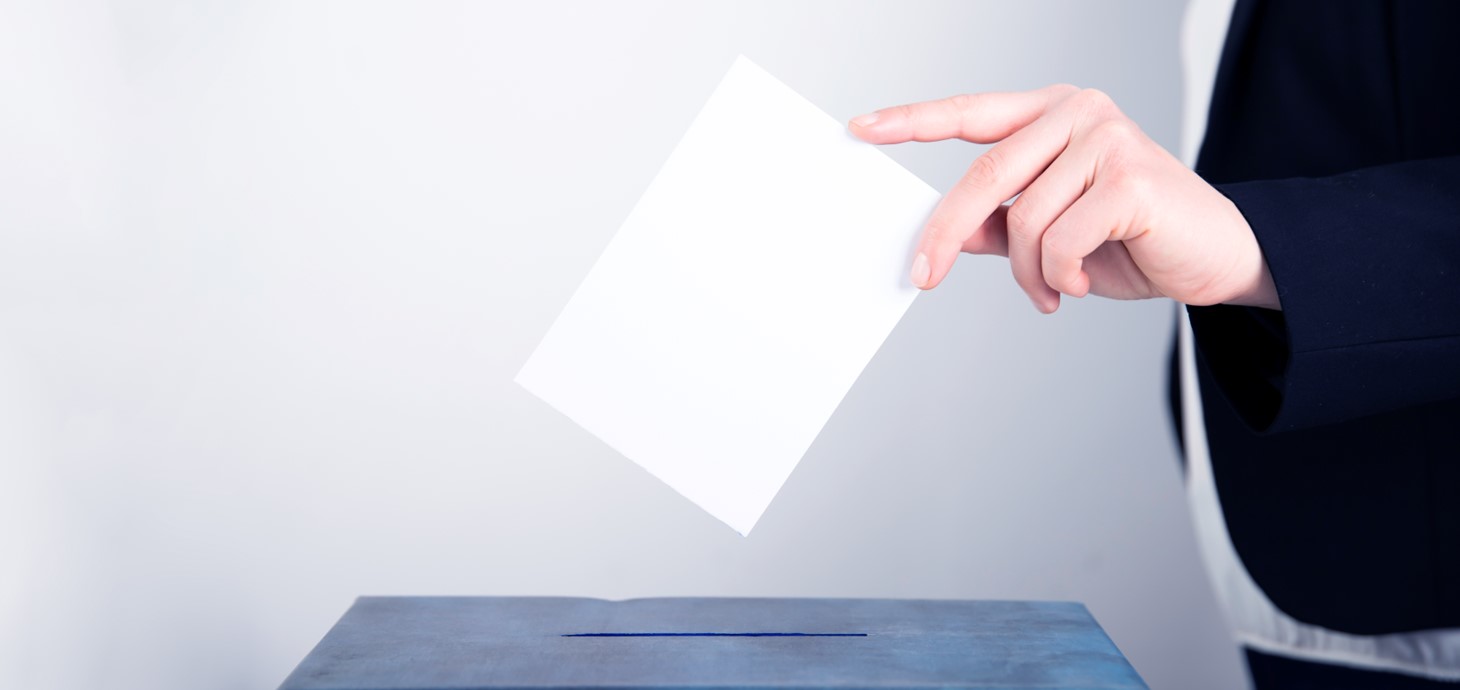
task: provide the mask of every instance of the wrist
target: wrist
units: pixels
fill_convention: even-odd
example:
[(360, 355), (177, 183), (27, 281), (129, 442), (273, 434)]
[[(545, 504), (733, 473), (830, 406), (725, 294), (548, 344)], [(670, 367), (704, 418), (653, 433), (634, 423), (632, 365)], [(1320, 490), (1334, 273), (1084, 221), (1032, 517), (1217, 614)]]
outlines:
[(1236, 305), (1254, 307), (1280, 311), (1282, 308), (1271, 273), (1259, 249), (1257, 257), (1257, 268), (1249, 289), (1245, 291), (1226, 303)]
[(1277, 289), (1263, 251), (1251, 226), (1236, 204), (1224, 197), (1232, 234), (1241, 248), (1238, 253), (1239, 258), (1231, 274), (1236, 278), (1233, 282), (1236, 288), (1233, 294), (1219, 303), (1230, 305), (1253, 307), (1281, 311), (1282, 307), (1277, 293)]
[(1226, 304), (1261, 308), (1281, 311), (1282, 307), (1277, 292), (1275, 283), (1263, 252), (1251, 228), (1239, 211), (1238, 216), (1247, 246), (1246, 257), (1241, 273), (1243, 277), (1239, 284), (1242, 286), (1233, 297), (1225, 301)]

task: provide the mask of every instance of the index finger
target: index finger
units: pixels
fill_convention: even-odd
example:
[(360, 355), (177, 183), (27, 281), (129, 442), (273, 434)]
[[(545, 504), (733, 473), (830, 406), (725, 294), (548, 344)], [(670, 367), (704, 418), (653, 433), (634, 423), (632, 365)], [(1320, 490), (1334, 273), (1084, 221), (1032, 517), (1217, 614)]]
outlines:
[[(1062, 105), (1043, 115), (998, 143), (973, 162), (966, 175), (941, 200), (926, 225), (913, 266), (911, 281), (920, 288), (930, 289), (938, 285), (950, 270), (962, 247), (999, 206), (1028, 187), (1069, 145), (1075, 123), (1075, 109)], [(1008, 240), (1009, 255), (1020, 283), (1035, 298), (1046, 297), (1035, 283), (1033, 270), (1039, 266), (1038, 257), (1027, 251), (1030, 238), (1014, 236), (1015, 231), (1024, 232), (1027, 228), (1012, 226)]]
[(1004, 139), (1035, 120), (1061, 100), (1079, 89), (1068, 85), (1055, 85), (1032, 91), (970, 94), (883, 109), (852, 119), (849, 126), (853, 134), (872, 144), (893, 144), (911, 141), (928, 142), (957, 138), (976, 143), (990, 143)]

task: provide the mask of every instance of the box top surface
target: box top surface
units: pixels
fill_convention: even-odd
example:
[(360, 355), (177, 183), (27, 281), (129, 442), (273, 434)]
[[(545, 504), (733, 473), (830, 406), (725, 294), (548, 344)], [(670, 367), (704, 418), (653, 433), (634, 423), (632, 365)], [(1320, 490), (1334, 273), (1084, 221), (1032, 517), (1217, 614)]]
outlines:
[(840, 599), (659, 598), (612, 601), (585, 598), (491, 597), (362, 597), (351, 608), (283, 684), (280, 690), (413, 690), (527, 688), (685, 688), (727, 690), (734, 688), (1082, 688), (1086, 690), (1147, 687), (1081, 603), (1061, 602)]

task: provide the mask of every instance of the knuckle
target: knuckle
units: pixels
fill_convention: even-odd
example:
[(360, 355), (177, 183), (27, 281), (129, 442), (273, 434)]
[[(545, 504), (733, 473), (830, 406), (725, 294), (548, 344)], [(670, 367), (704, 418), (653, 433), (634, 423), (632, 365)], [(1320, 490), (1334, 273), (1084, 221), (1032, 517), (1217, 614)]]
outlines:
[(1132, 176), (1127, 166), (1118, 158), (1113, 157), (1103, 163), (1100, 182), (1106, 189), (1121, 195), (1127, 195), (1132, 189)]
[(1139, 134), (1139, 130), (1134, 123), (1124, 118), (1114, 118), (1102, 121), (1092, 130), (1091, 135), (1107, 146), (1121, 146), (1126, 145), (1136, 140)]
[(1113, 99), (1107, 94), (1099, 89), (1091, 88), (1081, 89), (1078, 95), (1084, 105), (1093, 109), (1105, 109), (1114, 105)]
[(949, 98), (948, 103), (957, 111), (962, 114), (967, 114), (973, 112), (979, 105), (981, 100), (978, 94), (962, 93)]
[(1066, 258), (1070, 251), (1069, 241), (1064, 234), (1056, 231), (1046, 232), (1041, 241), (1041, 247), (1046, 266), (1051, 265), (1062, 259)]
[(1070, 100), (1080, 117), (1087, 121), (1098, 121), (1112, 118), (1120, 113), (1112, 98), (1104, 92), (1094, 88), (1086, 88), (1071, 96)]
[(969, 170), (962, 180), (964, 185), (972, 191), (987, 189), (996, 185), (1003, 173), (1004, 167), (1003, 155), (996, 149), (990, 149), (974, 161)]
[(946, 220), (938, 217), (931, 218), (925, 227), (924, 236), (926, 243), (935, 246), (939, 246), (947, 242), (952, 235), (952, 228)]
[(1030, 236), (1032, 225), (1032, 217), (1033, 211), (1030, 203), (1024, 202), (1024, 197), (1022, 196), (1010, 205), (1005, 219), (1007, 231), (1011, 239), (1023, 240)]
[(1139, 174), (1121, 158), (1114, 158), (1106, 163), (1102, 175), (1102, 183), (1109, 189), (1121, 197), (1137, 199), (1149, 199), (1149, 181)]

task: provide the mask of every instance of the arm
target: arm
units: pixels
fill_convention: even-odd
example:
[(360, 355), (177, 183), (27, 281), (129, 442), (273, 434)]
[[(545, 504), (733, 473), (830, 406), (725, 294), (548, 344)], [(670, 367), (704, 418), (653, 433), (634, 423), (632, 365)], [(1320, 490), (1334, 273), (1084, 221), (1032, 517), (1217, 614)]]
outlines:
[(943, 199), (925, 228), (911, 271), (912, 283), (931, 290), (946, 276), (960, 252), (1007, 256), (1015, 279), (1040, 311), (1051, 314), (1064, 296), (1095, 294), (1121, 299), (1171, 298), (1190, 306), (1200, 351), (1222, 388), (1256, 431), (1312, 426), (1460, 396), (1460, 158), (1394, 164), (1324, 179), (1253, 182), (1214, 188), (1144, 135), (1104, 94), (1065, 85), (1027, 92), (979, 94), (885, 109), (851, 120), (851, 131), (865, 141), (881, 144), (952, 139), (994, 144)]
[(1224, 305), (1189, 308), (1199, 352), (1221, 388), (1250, 426), (1259, 431), (1280, 431), (1330, 423), (1460, 397), (1460, 156), (1380, 166), (1327, 178), (1248, 182), (1218, 187), (1237, 206), (1252, 229), (1268, 265), (1282, 312)]

